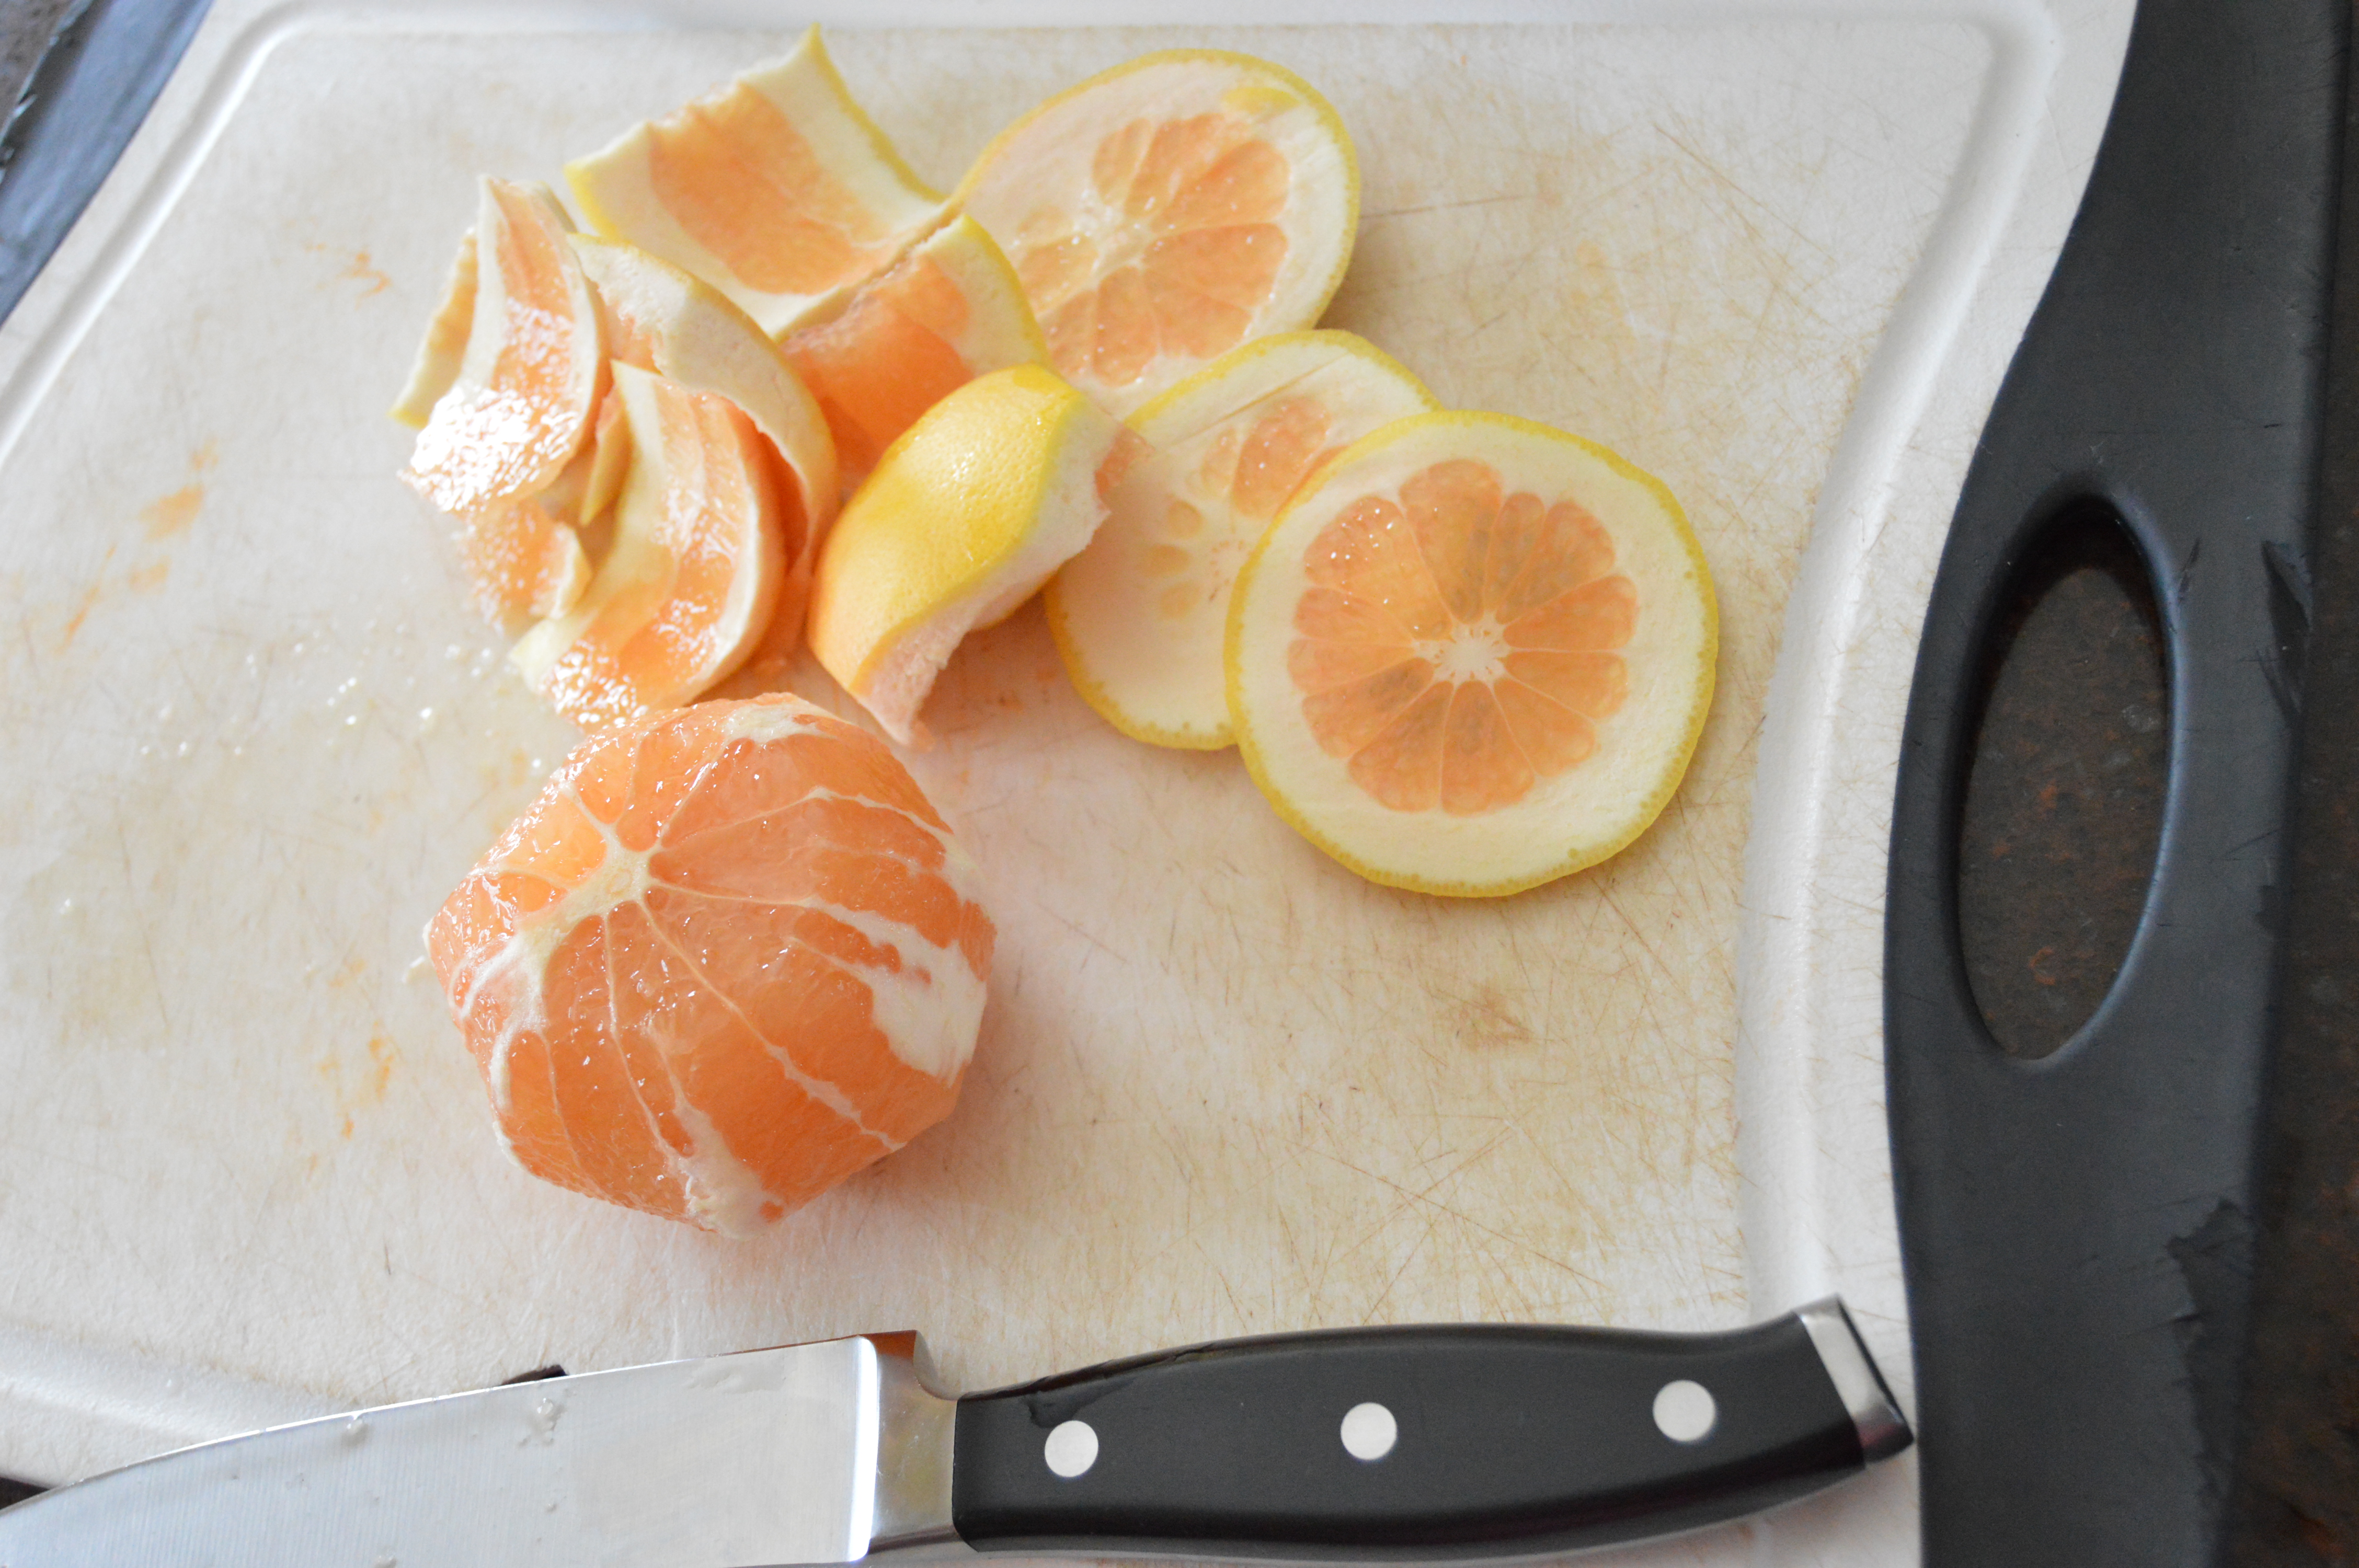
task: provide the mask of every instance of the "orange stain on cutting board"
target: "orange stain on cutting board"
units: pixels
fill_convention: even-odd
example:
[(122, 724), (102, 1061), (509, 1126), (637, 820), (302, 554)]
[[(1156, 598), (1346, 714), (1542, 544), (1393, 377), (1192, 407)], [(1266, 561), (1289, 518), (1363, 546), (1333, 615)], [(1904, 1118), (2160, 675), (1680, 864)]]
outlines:
[(146, 537), (150, 541), (164, 539), (183, 532), (194, 522), (204, 502), (205, 488), (201, 482), (192, 482), (157, 500), (142, 510), (138, 515), (146, 525)]
[(364, 282), (370, 286), (362, 291), (360, 297), (369, 297), (391, 287), (392, 280), (386, 274), (374, 265), (370, 252), (364, 248), (345, 252), (342, 248), (322, 243), (306, 245), (307, 252), (315, 254), (338, 254), (349, 256), (346, 265), (336, 276), (336, 281)]
[(355, 1113), (384, 1100), (398, 1053), (388, 1033), (381, 1027), (373, 1032), (365, 1046), (366, 1064), (348, 1063), (344, 1055), (332, 1053), (321, 1058), (317, 1068), (334, 1097), (340, 1119), (340, 1136), (348, 1140), (353, 1135)]

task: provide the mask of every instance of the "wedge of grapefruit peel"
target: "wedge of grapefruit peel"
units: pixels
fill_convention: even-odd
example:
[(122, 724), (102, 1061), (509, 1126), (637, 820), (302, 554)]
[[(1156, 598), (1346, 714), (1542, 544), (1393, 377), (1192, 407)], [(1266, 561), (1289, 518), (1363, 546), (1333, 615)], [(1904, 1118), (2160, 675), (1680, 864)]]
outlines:
[(974, 377), (1023, 363), (1047, 363), (1047, 348), (1011, 265), (982, 226), (962, 215), (919, 245), (884, 274), (861, 287), (835, 314), (799, 329), (783, 340), (785, 354), (823, 408), (847, 491), (864, 478), (886, 448), (928, 408)]
[(527, 1170), (563, 1187), (729, 1235), (751, 1234), (901, 1145), (951, 1110), (976, 1040), (995, 936), (974, 865), (919, 787), (877, 739), (799, 699), (782, 695), (650, 716), (606, 730), (577, 750), (433, 917), (425, 935), (430, 959), (487, 1087), (503, 1143)]
[(743, 410), (725, 398), (618, 362), (613, 371), (635, 455), (614, 514), (614, 538), (604, 559), (571, 610), (536, 624), (511, 650), (511, 663), (557, 711), (592, 731), (688, 702), (744, 662), (770, 622), (788, 566), (783, 524), (793, 485), (771, 445)]
[(1049, 623), (1073, 685), (1098, 712), (1126, 735), (1158, 745), (1210, 750), (1233, 744), (1222, 658), (1231, 591), (1237, 571), (1278, 510), (1319, 462), (1384, 425), (1438, 406), (1421, 383), (1364, 338), (1332, 330), (1274, 335), (1250, 341), (1170, 389), (1134, 414), (1128, 423), (1149, 449), (1109, 495), (1109, 517), (1087, 548), (1061, 569), (1045, 593)]
[(812, 598), (808, 637), (818, 662), (899, 742), (917, 741), (919, 711), (940, 672), (965, 633), (1011, 615), (1060, 566), (1083, 547), (1106, 514), (1103, 492), (1132, 440), (1125, 427), (1043, 366), (1021, 365), (973, 380), (937, 404), (897, 441), (842, 513), (821, 552)]
[(785, 566), (767, 634), (790, 643), (800, 633), (817, 542), (832, 523), (838, 504), (837, 458), (822, 411), (774, 342), (726, 297), (680, 269), (632, 246), (576, 235), (572, 242), (598, 297), (614, 362), (651, 372), (691, 391), (721, 397), (741, 411), (767, 441), (792, 478), (777, 497)]
[(951, 200), (987, 229), (1014, 263), (1059, 373), (1107, 407), (1125, 413), (1248, 338), (1312, 327), (1341, 283), (1355, 236), (1360, 180), (1352, 141), (1332, 105), (1291, 71), (1245, 55), (1182, 49), (1141, 57), (1045, 102), (1001, 135), (980, 157)]
[(847, 90), (813, 27), (788, 57), (753, 69), (669, 115), (635, 125), (606, 148), (566, 166), (566, 179), (592, 230), (665, 258), (721, 289), (773, 336), (789, 330), (811, 311), (874, 276), (940, 223), (941, 199), (919, 180)]
[(1487, 896), (1518, 892), (1594, 864), (1632, 843), (1666, 806), (1699, 740), (1712, 690), (1717, 653), (1717, 605), (1702, 554), (1677, 503), (1661, 482), (1595, 443), (1499, 414), (1437, 413), (1394, 423), (1341, 452), (1280, 514), (1245, 567), (1233, 597), (1224, 658), (1233, 722), (1247, 768), (1280, 816), (1328, 854), (1370, 880), (1430, 892)]

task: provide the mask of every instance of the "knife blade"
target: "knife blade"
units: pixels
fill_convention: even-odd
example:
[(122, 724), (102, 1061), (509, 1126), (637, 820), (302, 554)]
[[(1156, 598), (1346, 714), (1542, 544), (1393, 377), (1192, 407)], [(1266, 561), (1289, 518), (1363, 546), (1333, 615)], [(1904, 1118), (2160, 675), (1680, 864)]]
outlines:
[(0, 1568), (112, 1562), (170, 1568), (241, 1564), (403, 1568), (742, 1568), (989, 1553), (1430, 1561), (1525, 1557), (1697, 1528), (1797, 1499), (1907, 1448), (1911, 1432), (1841, 1303), (1832, 1297), (1750, 1328), (1696, 1335), (1511, 1325), (1383, 1327), (1268, 1336), (1174, 1350), (956, 1399), (940, 1391), (918, 1335), (880, 1334), (515, 1384), (302, 1422), (183, 1449), (0, 1509)]

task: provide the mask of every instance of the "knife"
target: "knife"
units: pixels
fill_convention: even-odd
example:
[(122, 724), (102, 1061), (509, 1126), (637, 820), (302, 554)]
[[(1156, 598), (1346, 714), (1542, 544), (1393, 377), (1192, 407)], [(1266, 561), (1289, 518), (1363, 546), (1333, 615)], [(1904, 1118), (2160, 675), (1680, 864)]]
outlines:
[(942, 1393), (915, 1333), (873, 1335), (502, 1386), (298, 1423), (180, 1450), (0, 1509), (0, 1568), (116, 1563), (166, 1568), (285, 1563), (289, 1568), (731, 1568), (1003, 1553), (1273, 1560), (1451, 1561), (1532, 1556), (1693, 1529), (1800, 1498), (1908, 1447), (1912, 1434), (1840, 1300), (1830, 1298), (1750, 1328), (1696, 1335), (1509, 1325), (1378, 1327), (1241, 1339), (1143, 1357), (958, 1399)]

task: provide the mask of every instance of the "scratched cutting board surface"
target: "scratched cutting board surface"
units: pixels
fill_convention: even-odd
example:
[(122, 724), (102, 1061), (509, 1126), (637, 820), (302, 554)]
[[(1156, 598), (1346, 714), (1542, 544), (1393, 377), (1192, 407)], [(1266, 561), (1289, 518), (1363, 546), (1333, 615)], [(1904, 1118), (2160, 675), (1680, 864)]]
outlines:
[[(484, 171), (532, 179), (790, 43), (801, 16), (763, 30), (604, 31), (564, 19), (438, 31), (431, 14), (223, 6), (191, 56), (190, 124), (115, 244), (78, 235), (104, 296), (33, 296), (69, 328), (0, 341), (0, 598), (15, 633), (0, 644), (0, 1324), (11, 1343), (280, 1398), (287, 1414), (432, 1394), (558, 1361), (578, 1370), (882, 1327), (921, 1325), (952, 1383), (974, 1388), (1160, 1346), (1267, 1330), (1448, 1318), (1718, 1327), (1768, 1308), (1741, 1222), (1738, 951), (1756, 783), (1791, 589), (1864, 373), (1930, 251), (1958, 247), (1958, 171), (1988, 128), (2006, 36), (1940, 11), (1805, 21), (1763, 6), (1655, 25), (837, 28), (829, 44), (850, 85), (922, 176), (947, 189), (994, 132), (1041, 96), (1150, 48), (1237, 48), (1288, 65), (1331, 97), (1357, 141), (1364, 180), (1358, 249), (1325, 323), (1365, 333), (1422, 375), (1446, 406), (1511, 411), (1596, 438), (1666, 480), (1695, 524), (1722, 597), (1719, 696), (1686, 784), (1655, 829), (1607, 866), (1505, 902), (1441, 901), (1364, 884), (1290, 834), (1232, 754), (1156, 751), (1114, 733), (1069, 687), (1036, 607), (962, 648), (926, 712), (940, 743), (908, 761), (983, 862), (1001, 936), (982, 1044), (950, 1121), (752, 1242), (730, 1242), (579, 1198), (525, 1177), (497, 1149), (479, 1082), (419, 957), (423, 921), (578, 737), (532, 701), (463, 600), (446, 528), (396, 480), (409, 434), (386, 417)], [(79, 1428), (28, 1382), (0, 1401), (0, 1469), (57, 1477), (139, 1452), (121, 1425)], [(2094, 132), (2075, 120), (2056, 156), (2069, 174)], [(814, 670), (805, 695), (850, 708)]]

